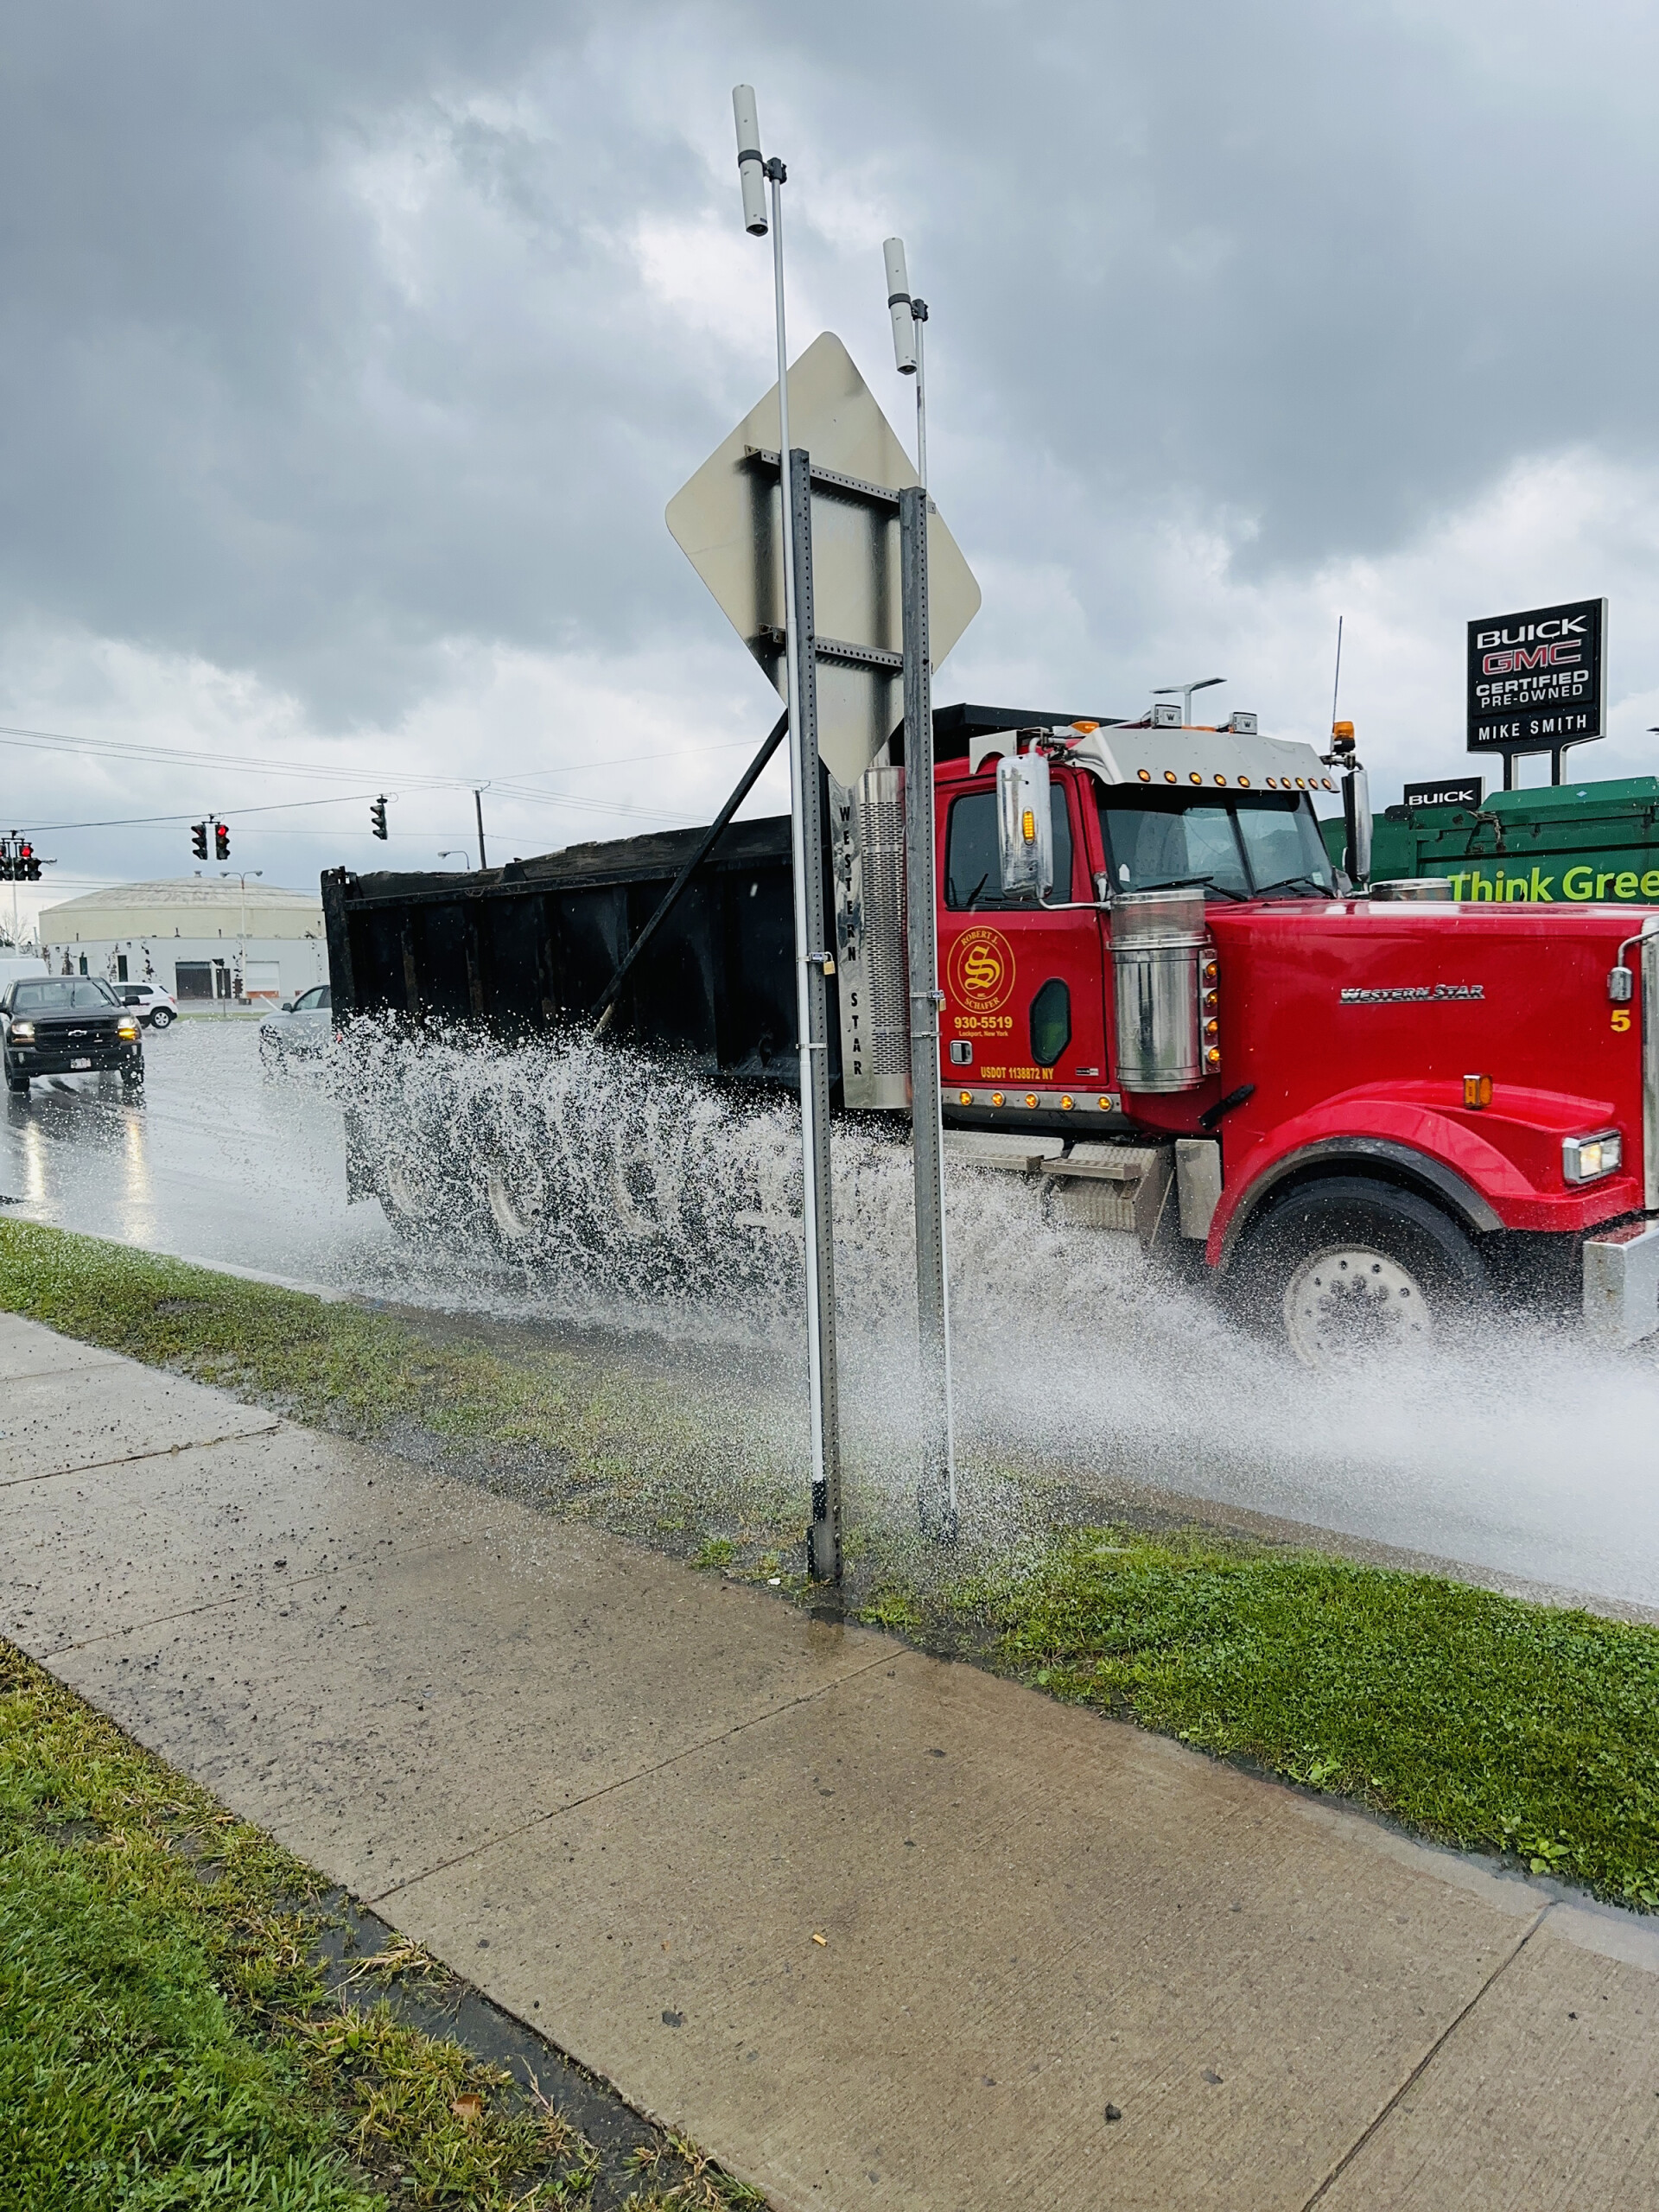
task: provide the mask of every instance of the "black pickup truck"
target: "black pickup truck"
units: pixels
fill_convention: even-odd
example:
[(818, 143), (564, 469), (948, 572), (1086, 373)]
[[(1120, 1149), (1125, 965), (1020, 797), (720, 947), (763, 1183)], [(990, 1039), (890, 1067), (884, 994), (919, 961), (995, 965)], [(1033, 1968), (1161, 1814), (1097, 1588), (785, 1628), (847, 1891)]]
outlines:
[(126, 1092), (135, 1094), (143, 1084), (143, 1055), (137, 1014), (123, 1004), (111, 986), (97, 977), (35, 977), (17, 978), (0, 997), (0, 1016), (3, 1021), (3, 1045), (0, 1048), (5, 1081), (10, 1092), (26, 1095), (35, 1077), (118, 1070)]

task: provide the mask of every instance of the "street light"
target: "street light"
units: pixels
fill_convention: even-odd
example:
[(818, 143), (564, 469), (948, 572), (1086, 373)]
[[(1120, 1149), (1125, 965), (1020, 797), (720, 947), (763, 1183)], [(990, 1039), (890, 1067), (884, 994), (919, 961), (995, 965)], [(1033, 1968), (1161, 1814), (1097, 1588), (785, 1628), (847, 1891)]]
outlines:
[(455, 856), (470, 861), (470, 849), (445, 849), (439, 853), (440, 861)]

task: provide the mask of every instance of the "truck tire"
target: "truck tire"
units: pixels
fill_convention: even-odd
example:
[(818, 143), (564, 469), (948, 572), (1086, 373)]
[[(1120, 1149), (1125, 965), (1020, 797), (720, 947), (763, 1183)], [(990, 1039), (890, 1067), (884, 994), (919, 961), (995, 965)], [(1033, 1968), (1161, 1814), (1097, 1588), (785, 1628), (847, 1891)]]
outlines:
[(1233, 1270), (1233, 1302), (1249, 1320), (1282, 1333), (1298, 1361), (1315, 1371), (1328, 1372), (1358, 1360), (1429, 1350), (1480, 1308), (1491, 1289), (1485, 1264), (1471, 1237), (1444, 1211), (1419, 1194), (1357, 1176), (1307, 1184), (1289, 1194), (1251, 1228)]

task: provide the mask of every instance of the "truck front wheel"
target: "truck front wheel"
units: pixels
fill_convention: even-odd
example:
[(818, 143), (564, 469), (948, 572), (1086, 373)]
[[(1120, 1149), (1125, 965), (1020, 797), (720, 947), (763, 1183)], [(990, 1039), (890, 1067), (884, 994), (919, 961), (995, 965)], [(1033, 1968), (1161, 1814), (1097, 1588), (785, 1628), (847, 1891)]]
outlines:
[(1282, 1330), (1298, 1361), (1314, 1370), (1329, 1371), (1359, 1360), (1425, 1349), (1443, 1340), (1451, 1326), (1481, 1304), (1489, 1289), (1486, 1267), (1473, 1241), (1450, 1217), (1417, 1193), (1353, 1176), (1315, 1183), (1294, 1191), (1251, 1229), (1233, 1271), (1235, 1300), (1251, 1320)]

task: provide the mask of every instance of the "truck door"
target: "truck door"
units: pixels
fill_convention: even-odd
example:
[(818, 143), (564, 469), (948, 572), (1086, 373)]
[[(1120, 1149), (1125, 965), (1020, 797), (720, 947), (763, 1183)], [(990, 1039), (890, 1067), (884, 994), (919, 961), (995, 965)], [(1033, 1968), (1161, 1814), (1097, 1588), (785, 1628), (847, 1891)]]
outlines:
[[(941, 787), (939, 951), (942, 990), (942, 1082), (960, 1084), (1082, 1088), (1106, 1078), (1102, 934), (1093, 911), (1048, 912), (1025, 896), (1004, 897), (1000, 888), (995, 780), (984, 777), (968, 785)], [(1057, 772), (1052, 781), (1055, 900), (1091, 897), (1075, 775)]]

